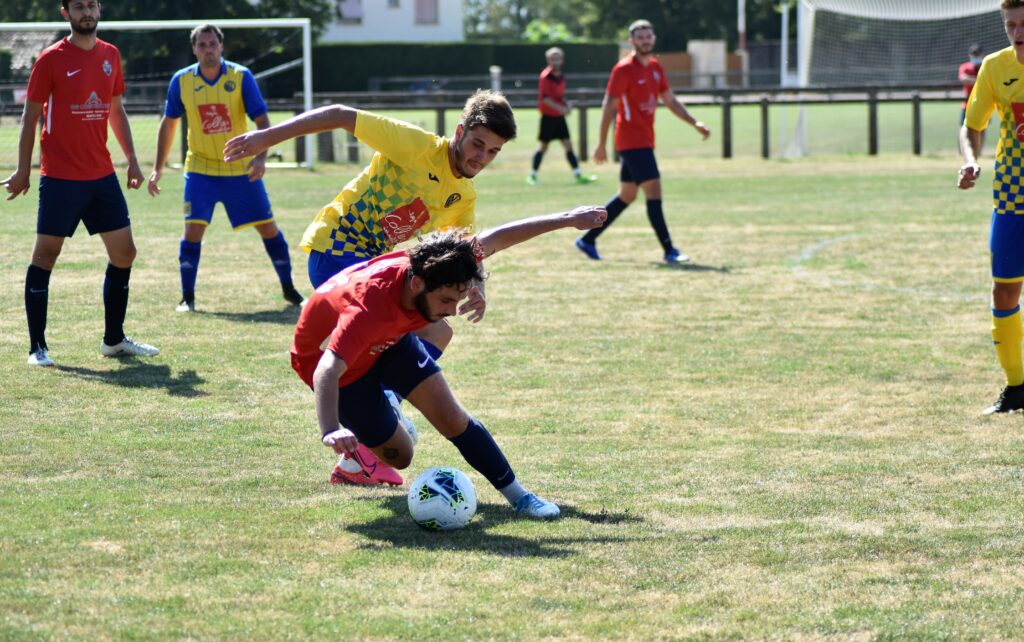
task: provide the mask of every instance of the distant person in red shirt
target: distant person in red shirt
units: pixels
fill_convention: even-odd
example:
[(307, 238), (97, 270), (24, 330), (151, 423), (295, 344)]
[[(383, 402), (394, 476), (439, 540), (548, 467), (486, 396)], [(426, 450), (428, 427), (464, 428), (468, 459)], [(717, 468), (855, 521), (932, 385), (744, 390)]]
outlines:
[(961, 64), (958, 71), (958, 80), (962, 83), (964, 92), (964, 100), (961, 106), (960, 124), (963, 125), (966, 113), (967, 102), (973, 89), (984, 58), (982, 48), (978, 45), (972, 45), (969, 50), (969, 60)]
[(616, 64), (611, 73), (603, 101), (599, 140), (594, 156), (595, 163), (601, 164), (607, 160), (606, 144), (608, 131), (614, 115), (616, 125), (614, 142), (621, 159), (619, 193), (605, 205), (609, 217), (603, 227), (592, 230), (576, 240), (576, 247), (590, 259), (600, 260), (595, 241), (636, 197), (639, 189), (645, 193), (648, 218), (662, 247), (665, 261), (672, 266), (690, 259), (674, 247), (663, 215), (660, 176), (654, 153), (654, 117), (659, 98), (679, 118), (696, 129), (705, 140), (710, 136), (709, 128), (691, 115), (669, 87), (664, 70), (652, 53), (656, 38), (651, 23), (645, 20), (637, 20), (630, 25), (629, 32), (633, 52)]
[(127, 206), (116, 177), (107, 146), (108, 121), (128, 161), (127, 188), (138, 189), (144, 180), (135, 151), (128, 118), (121, 101), (124, 85), (120, 54), (116, 47), (95, 37), (101, 6), (97, 0), (62, 0), (61, 16), (70, 23), (71, 35), (44, 50), (33, 65), (21, 124), (17, 170), (4, 181), (10, 200), (28, 192), (35, 134), (41, 114), (45, 121), (40, 137), (41, 159), (37, 234), (25, 286), (25, 300), (30, 342), (29, 366), (53, 366), (45, 339), (50, 275), (66, 238), (70, 238), (81, 221), (90, 234), (100, 234), (109, 258), (103, 290), (105, 330), (100, 349), (102, 356), (153, 356), (159, 352), (155, 347), (131, 340), (124, 334), (123, 324), (127, 308), (131, 267), (136, 255)]
[(529, 185), (538, 185), (537, 174), (549, 143), (554, 140), (560, 141), (565, 149), (566, 158), (573, 171), (577, 183), (586, 184), (596, 181), (596, 176), (583, 174), (580, 169), (578, 160), (572, 148), (566, 117), (572, 110), (565, 99), (566, 80), (562, 72), (564, 53), (559, 47), (552, 47), (546, 51), (545, 55), (548, 66), (541, 72), (538, 84), (538, 108), (541, 114), (541, 118), (538, 137), (540, 144), (533, 158), (532, 169), (527, 179)]
[(589, 230), (604, 223), (605, 213), (601, 207), (579, 207), (570, 212), (514, 221), (469, 239), (459, 230), (436, 232), (408, 251), (396, 251), (354, 265), (330, 277), (310, 297), (297, 322), (291, 352), (292, 368), (312, 390), (322, 443), (339, 454), (355, 454), (361, 442), (382, 461), (399, 470), (410, 466), (416, 441), (384, 392), (391, 389), (414, 405), (435, 428), (457, 448), (467, 462), (482, 475), (505, 497), (516, 513), (532, 518), (555, 518), (561, 513), (557, 505), (524, 489), (496, 442), (482, 423), (468, 413), (455, 398), (438, 366), (414, 332), (450, 315), (474, 313), (468, 305), (459, 303), (484, 276), (480, 261), (491, 254), (544, 233), (566, 227)]

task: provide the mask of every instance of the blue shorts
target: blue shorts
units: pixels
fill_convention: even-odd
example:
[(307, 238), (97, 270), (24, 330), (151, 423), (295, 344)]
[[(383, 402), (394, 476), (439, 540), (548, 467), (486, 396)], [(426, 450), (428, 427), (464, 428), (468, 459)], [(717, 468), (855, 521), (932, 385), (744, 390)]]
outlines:
[(122, 229), (130, 225), (130, 219), (126, 202), (115, 173), (103, 178), (85, 181), (61, 179), (44, 176), (40, 177), (36, 233), (64, 237), (72, 237), (80, 221), (84, 223), (90, 235)]
[(1010, 214), (997, 214), (993, 212), (990, 235), (991, 269), (993, 280), (997, 282), (1019, 282), (1024, 281), (1024, 215)]
[(185, 174), (184, 193), (184, 206), (185, 222), (206, 225), (210, 224), (215, 206), (219, 202), (223, 203), (231, 226), (237, 229), (269, 222), (273, 220), (271, 204), (262, 180), (250, 182), (247, 175), (237, 176), (212, 176), (189, 172)]
[(620, 174), (620, 181), (624, 183), (632, 183), (641, 184), (649, 180), (660, 178), (660, 173), (657, 166), (653, 148), (643, 148), (619, 151), (621, 163)]
[(344, 256), (339, 256), (323, 252), (310, 251), (307, 263), (308, 275), (313, 288), (317, 288), (337, 273), (353, 265), (370, 260), (364, 257)]
[(338, 407), (341, 425), (353, 432), (362, 444), (370, 448), (376, 447), (391, 439), (397, 427), (398, 417), (384, 393), (385, 386), (404, 398), (426, 379), (439, 372), (440, 368), (427, 352), (417, 337), (410, 333), (382, 353), (371, 369), (356, 381), (340, 388)]

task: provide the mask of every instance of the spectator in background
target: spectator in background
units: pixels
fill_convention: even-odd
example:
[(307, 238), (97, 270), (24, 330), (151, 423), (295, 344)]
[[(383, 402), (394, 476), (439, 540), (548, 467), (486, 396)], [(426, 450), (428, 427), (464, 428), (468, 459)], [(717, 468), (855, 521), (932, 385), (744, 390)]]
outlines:
[(963, 125), (965, 118), (967, 106), (967, 102), (974, 87), (983, 59), (983, 51), (979, 45), (972, 45), (969, 50), (969, 60), (961, 64), (958, 71), (958, 80), (962, 83), (964, 91), (964, 100), (961, 106), (960, 125)]
[(562, 71), (564, 60), (564, 53), (559, 47), (552, 47), (545, 52), (547, 66), (540, 74), (538, 86), (538, 108), (541, 114), (539, 133), (539, 146), (533, 157), (531, 171), (527, 179), (528, 184), (534, 185), (538, 184), (537, 174), (549, 143), (554, 140), (560, 141), (565, 149), (566, 158), (573, 171), (577, 184), (587, 184), (596, 180), (596, 176), (581, 174), (578, 161), (572, 149), (569, 131), (565, 117), (572, 111), (565, 99), (566, 81)]

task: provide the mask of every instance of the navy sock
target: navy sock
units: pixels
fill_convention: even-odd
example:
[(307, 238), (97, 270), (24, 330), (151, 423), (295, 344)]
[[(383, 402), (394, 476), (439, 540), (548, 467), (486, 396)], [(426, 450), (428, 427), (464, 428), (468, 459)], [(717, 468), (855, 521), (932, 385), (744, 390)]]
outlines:
[(605, 206), (608, 216), (603, 226), (589, 231), (582, 237), (585, 242), (593, 244), (601, 233), (611, 225), (614, 221), (626, 208), (629, 205), (616, 195)]
[(270, 239), (263, 239), (263, 241), (266, 251), (272, 262), (282, 285), (284, 288), (293, 287), (291, 272), (291, 264), (288, 246), (282, 231), (276, 236)]
[(532, 162), (532, 167), (534, 174), (538, 171), (544, 156), (544, 152), (537, 150), (534, 155)]
[(202, 243), (198, 242), (191, 242), (181, 239), (179, 246), (179, 267), (181, 279), (183, 299), (190, 301), (194, 301), (195, 295), (195, 287), (200, 259)]
[(443, 352), (439, 347), (428, 341), (424, 339), (420, 338), (421, 343), (433, 360), (434, 359), (436, 361), (442, 356)]
[(45, 330), (48, 306), (48, 287), (51, 271), (30, 264), (27, 270), (25, 288), (25, 304), (29, 331), (30, 347), (30, 355), (40, 349), (46, 349)]
[(570, 150), (566, 152), (566, 158), (568, 162), (573, 170), (577, 170), (579, 165), (578, 160), (576, 156), (573, 151)]
[(484, 426), (471, 416), (466, 430), (460, 435), (450, 440), (458, 449), (464, 458), (473, 468), (479, 472), (497, 489), (505, 488), (515, 480), (515, 475), (506, 459), (498, 446)]
[(129, 281), (132, 267), (120, 268), (108, 263), (103, 289), (103, 295), (105, 314), (105, 324), (104, 343), (109, 346), (118, 345), (124, 338), (123, 325), (126, 314), (129, 294)]
[(661, 199), (648, 199), (646, 203), (648, 219), (651, 225), (654, 230), (659, 242), (662, 246), (664, 252), (668, 252), (673, 248), (671, 238), (664, 217)]

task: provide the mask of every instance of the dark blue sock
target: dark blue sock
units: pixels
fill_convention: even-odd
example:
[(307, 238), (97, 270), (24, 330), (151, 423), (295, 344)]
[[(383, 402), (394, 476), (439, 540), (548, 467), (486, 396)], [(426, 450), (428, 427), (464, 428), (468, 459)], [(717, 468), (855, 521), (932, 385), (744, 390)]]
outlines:
[(104, 343), (110, 347), (121, 342), (125, 337), (123, 327), (129, 296), (129, 284), (131, 268), (120, 268), (108, 263), (103, 289), (103, 295), (105, 315), (105, 324)]
[(450, 440), (458, 449), (464, 458), (473, 468), (479, 472), (497, 489), (505, 488), (515, 480), (515, 475), (506, 459), (498, 446), (484, 426), (471, 416), (466, 430), (460, 435)]
[(428, 341), (422, 338), (419, 339), (421, 343), (433, 360), (434, 359), (436, 361), (442, 356), (443, 352), (439, 347)]
[(566, 152), (566, 158), (572, 169), (574, 170), (578, 169), (578, 160), (576, 156), (573, 151), (570, 150)]
[(293, 287), (291, 272), (291, 265), (288, 245), (282, 231), (278, 235), (270, 239), (263, 239), (263, 241), (266, 251), (272, 262), (283, 287)]
[(626, 208), (629, 205), (616, 195), (605, 206), (608, 216), (603, 226), (589, 231), (582, 237), (585, 242), (593, 244), (601, 233), (611, 225), (614, 221)]
[(668, 252), (673, 248), (671, 238), (664, 217), (661, 199), (648, 199), (646, 203), (648, 219), (651, 225), (654, 230), (659, 242), (662, 246), (664, 252)]
[(202, 245), (200, 242), (191, 242), (181, 239), (179, 246), (179, 267), (181, 279), (183, 298), (189, 301), (194, 301), (195, 295), (195, 285), (197, 277)]
[(544, 152), (539, 150), (534, 153), (532, 164), (532, 168), (534, 172), (538, 171), (544, 156)]
[(48, 287), (51, 271), (30, 264), (27, 272), (25, 288), (25, 304), (28, 323), (30, 344), (30, 355), (40, 349), (46, 349), (45, 332), (48, 304)]

